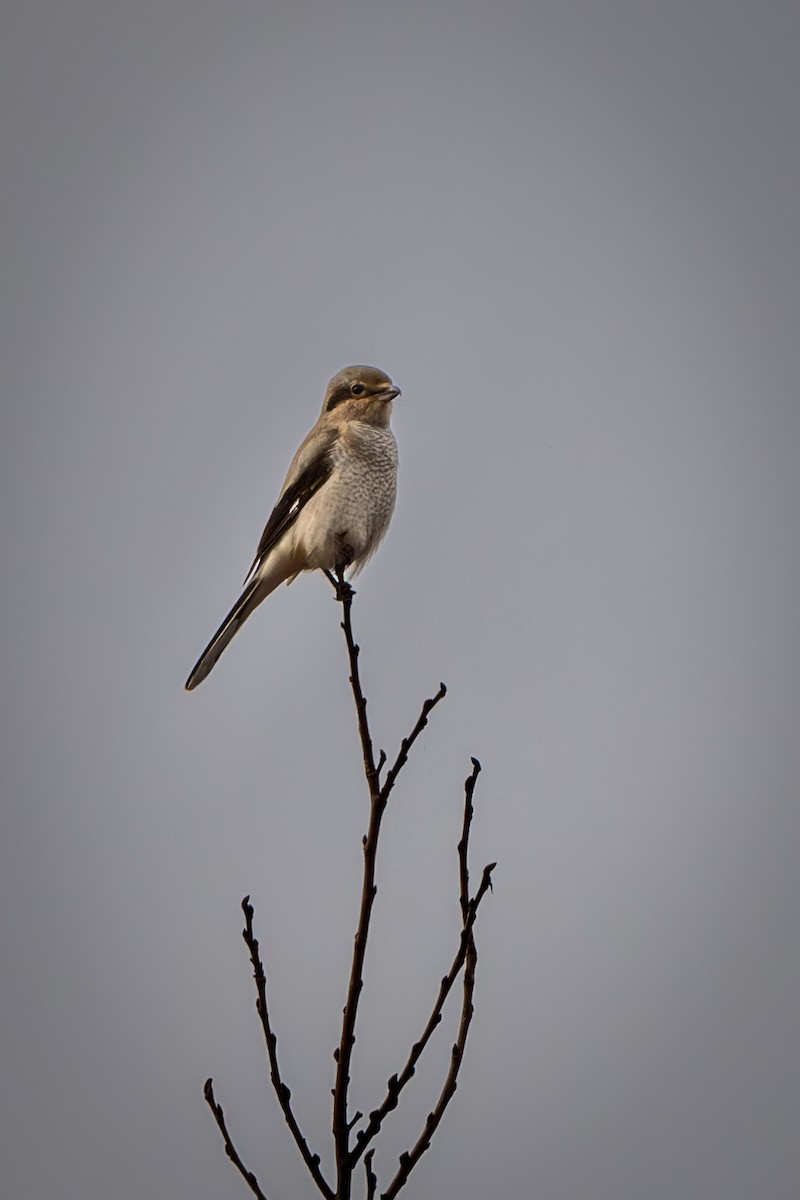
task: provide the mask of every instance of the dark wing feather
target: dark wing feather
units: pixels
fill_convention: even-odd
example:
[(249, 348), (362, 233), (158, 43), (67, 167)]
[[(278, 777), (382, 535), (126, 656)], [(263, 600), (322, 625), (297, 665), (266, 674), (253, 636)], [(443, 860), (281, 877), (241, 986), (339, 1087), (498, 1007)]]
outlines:
[(264, 594), (259, 595), (257, 581), (253, 581), (247, 587), (216, 632), (193, 669), (185, 685), (186, 691), (191, 691), (206, 678), (224, 650), (241, 626), (258, 605)]
[(296, 521), (303, 508), (330, 477), (333, 467), (332, 458), (329, 449), (315, 457), (291, 485), (287, 486), (274, 508), (264, 530), (252, 565), (245, 579), (245, 583), (250, 579), (272, 549)]

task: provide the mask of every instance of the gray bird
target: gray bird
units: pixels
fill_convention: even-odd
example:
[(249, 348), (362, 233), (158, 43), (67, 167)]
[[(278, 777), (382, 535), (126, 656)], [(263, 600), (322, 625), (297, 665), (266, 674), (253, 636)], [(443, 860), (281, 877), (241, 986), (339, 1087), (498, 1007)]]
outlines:
[(246, 578), (243, 593), (206, 648), (186, 681), (186, 690), (192, 690), (208, 675), (223, 651), (255, 608), (283, 581), (291, 582), (300, 572), (318, 569), (342, 579), (346, 568), (353, 576), (366, 564), (386, 532), (394, 507), (396, 494), (397, 446), (389, 424), (393, 400), (401, 393), (386, 374), (373, 366), (355, 365), (342, 370), (328, 383), (321, 415), (296, 452)]

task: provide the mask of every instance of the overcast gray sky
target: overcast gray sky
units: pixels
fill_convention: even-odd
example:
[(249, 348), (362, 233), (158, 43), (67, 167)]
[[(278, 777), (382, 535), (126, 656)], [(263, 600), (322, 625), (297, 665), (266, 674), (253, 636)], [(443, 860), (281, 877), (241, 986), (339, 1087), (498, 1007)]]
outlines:
[[(498, 859), (495, 892), (481, 912), (476, 1020), (457, 1097), (405, 1194), (412, 1197), (532, 1197), (559, 1200), (793, 1200), (800, 1175), (799, 733), (800, 172), (797, 71), (800, 10), (788, 0), (547, 0), (543, 3), (361, 0), (28, 0), (6, 4), (0, 48), (2, 139), (3, 832), (0, 847), (2, 1050), (0, 1190), (13, 1200), (244, 1197), (201, 1095), (211, 1073), (245, 1158), (272, 1200), (312, 1193), (267, 1082), (238, 904), (249, 891), (268, 967), (282, 1062), (306, 1130), (328, 1166), (332, 1061), (356, 909), (366, 805), (336, 609), (323, 579), (309, 576), (269, 598), (196, 694), (182, 692), (188, 670), (234, 599), (295, 447), (316, 417), (327, 378), (352, 361), (378, 364), (404, 389), (394, 419), (401, 457), (399, 507), (383, 549), (361, 578), (354, 613), (377, 742), (391, 752), (441, 678), (451, 690), (417, 749), (387, 818), (352, 1097), (367, 1112), (423, 1023), (458, 936), (455, 849), (470, 753), (481, 757), (473, 866)], [(375, 1159), (383, 1185), (427, 1113), (448, 1055), (449, 1024)]]

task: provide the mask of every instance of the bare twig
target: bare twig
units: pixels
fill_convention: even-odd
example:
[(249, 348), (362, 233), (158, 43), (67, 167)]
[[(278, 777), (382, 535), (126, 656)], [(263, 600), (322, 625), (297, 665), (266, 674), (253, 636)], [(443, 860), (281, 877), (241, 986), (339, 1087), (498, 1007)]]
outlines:
[[(463, 994), (460, 1023), (449, 1066), (438, 1100), (413, 1148), (401, 1155), (398, 1170), (381, 1200), (393, 1200), (428, 1146), (456, 1089), (458, 1075), (472, 1018), (477, 954), (473, 930), (482, 899), (491, 886), (494, 863), (485, 866), (478, 892), (469, 897), (468, 847), (473, 813), (473, 795), (481, 763), (472, 758), (472, 772), (465, 782), (465, 804), (461, 839), (458, 845), (459, 893), (462, 927), (458, 948), (448, 973), (442, 979), (430, 1017), (399, 1075), (392, 1076), (387, 1083), (387, 1093), (379, 1107), (373, 1110), (351, 1149), (351, 1136), (363, 1113), (347, 1116), (350, 1069), (372, 909), (377, 894), (376, 861), (382, 819), (393, 788), (413, 746), (427, 724), (431, 710), (446, 696), (445, 684), (425, 702), (410, 734), (402, 740), (395, 762), (380, 780), (388, 759), (382, 748), (376, 761), (359, 670), (359, 647), (354, 639), (351, 620), (353, 591), (341, 573), (326, 572), (342, 605), (342, 624), (348, 653), (351, 687), (356, 707), (361, 750), (370, 803), (368, 830), (363, 839), (363, 874), (361, 899), (339, 1044), (335, 1052), (336, 1072), (333, 1093), (333, 1130), (336, 1170), (335, 1191), (320, 1172), (320, 1156), (312, 1153), (292, 1110), (290, 1090), (281, 1077), (277, 1056), (277, 1041), (269, 1014), (265, 973), (253, 927), (254, 910), (247, 895), (242, 902), (245, 919), (243, 936), (249, 950), (257, 991), (256, 1007), (262, 1024), (270, 1067), (270, 1077), (284, 1116), (307, 1168), (325, 1200), (350, 1200), (353, 1172), (360, 1158), (364, 1159), (367, 1200), (375, 1200), (379, 1183), (373, 1167), (374, 1150), (367, 1147), (381, 1129), (385, 1116), (397, 1106), (400, 1093), (413, 1076), (420, 1057), (441, 1020), (444, 1003), (463, 970)], [(203, 1091), (222, 1135), (227, 1154), (258, 1200), (266, 1200), (253, 1173), (244, 1166), (227, 1130), (222, 1107), (216, 1103), (210, 1078)]]
[(447, 689), (444, 683), (440, 683), (439, 690), (435, 695), (424, 702), (420, 715), (409, 737), (402, 740), (401, 747), (394, 764), (388, 773), (385, 781), (381, 790), (382, 797), (387, 800), (399, 773), (407, 761), (408, 753), (416, 740), (427, 724), (428, 717), (432, 709), (445, 697)]
[(464, 988), (461, 1019), (456, 1042), (452, 1048), (450, 1065), (446, 1079), (436, 1105), (426, 1120), (425, 1126), (417, 1142), (411, 1150), (400, 1155), (398, 1170), (386, 1191), (382, 1193), (382, 1200), (392, 1200), (406, 1183), (411, 1172), (425, 1151), (429, 1148), (431, 1140), (457, 1087), (457, 1078), (474, 1009), (472, 1004), (477, 956), (474, 939), (470, 934), (464, 974)]
[(480, 888), (473, 900), (466, 903), (466, 922), (462, 930), (459, 947), (448, 974), (442, 978), (437, 998), (430, 1017), (420, 1038), (412, 1047), (408, 1060), (399, 1075), (393, 1075), (387, 1082), (387, 1093), (380, 1106), (369, 1114), (368, 1124), (357, 1136), (351, 1162), (356, 1163), (372, 1139), (377, 1135), (387, 1114), (396, 1108), (400, 1093), (413, 1076), (418, 1062), (431, 1036), (441, 1021), (444, 1004), (468, 956), (474, 925), (481, 900), (491, 885), (491, 873), (496, 864), (492, 863), (485, 868)]
[(351, 1054), (355, 1039), (355, 1026), (359, 999), (363, 984), (363, 967), (372, 908), (377, 890), (375, 883), (375, 868), (377, 844), (381, 820), (385, 805), (376, 796), (371, 803), (369, 828), (363, 844), (364, 868), (358, 927), (355, 936), (349, 984), (344, 1008), (340, 1043), (335, 1055), (337, 1066), (333, 1097), (333, 1130), (337, 1168), (337, 1200), (349, 1200), (352, 1169), (349, 1163), (349, 1146), (350, 1128), (347, 1117), (347, 1102)]
[(291, 1105), (291, 1091), (282, 1079), (277, 1057), (277, 1038), (271, 1027), (266, 990), (266, 979), (260, 955), (258, 942), (253, 932), (253, 920), (254, 910), (248, 895), (242, 900), (242, 907), (245, 917), (245, 927), (242, 932), (249, 950), (258, 994), (256, 1005), (262, 1024), (270, 1065), (270, 1078), (287, 1123), (305, 1163), (320, 1192), (329, 1200), (334, 1200), (334, 1192), (323, 1176), (319, 1166), (320, 1156), (312, 1153), (294, 1115)]
[(374, 1155), (374, 1151), (369, 1151), (364, 1158), (365, 1165), (367, 1188), (367, 1200), (374, 1200), (378, 1181), (377, 1177), (372, 1168), (372, 1164)]
[(412, 746), (426, 725), (429, 713), (447, 692), (443, 684), (434, 697), (425, 701), (420, 715), (409, 737), (403, 740), (396, 760), (381, 786), (378, 775), (387, 758), (382, 750), (376, 766), (367, 713), (367, 701), (361, 685), (358, 660), (360, 649), (353, 637), (351, 618), (352, 591), (340, 586), (337, 590), (337, 598), (342, 603), (343, 617), (342, 623), (350, 664), (350, 681), (356, 707), (364, 767), (370, 798), (370, 813), (368, 830), (363, 842), (364, 863), (361, 900), (339, 1046), (335, 1054), (337, 1067), (333, 1096), (333, 1128), (337, 1173), (336, 1200), (349, 1200), (354, 1163), (350, 1150), (351, 1125), (347, 1118), (348, 1093), (352, 1052), (355, 1041), (355, 1028), (360, 996), (363, 986), (363, 970), (372, 909), (377, 891), (375, 876), (378, 842), (382, 819), (392, 788)]
[[(457, 1079), (474, 1010), (472, 1001), (474, 992), (477, 951), (472, 930), (472, 926), (481, 899), (491, 887), (491, 872), (497, 864), (493, 863), (484, 868), (481, 884), (475, 896), (467, 905), (467, 919), (469, 926), (465, 931), (467, 938), (461, 1018), (456, 1041), (452, 1048), (450, 1066), (438, 1100), (433, 1110), (428, 1116), (423, 1131), (411, 1150), (400, 1155), (399, 1168), (386, 1191), (382, 1193), (382, 1200), (393, 1200), (405, 1183), (424, 1152), (429, 1148), (431, 1140), (457, 1088)], [(471, 798), (471, 790), (468, 789), (468, 805)]]
[(214, 1116), (223, 1138), (226, 1154), (237, 1168), (258, 1200), (267, 1200), (258, 1183), (256, 1176), (245, 1167), (231, 1139), (226, 1126), (222, 1106), (216, 1102), (213, 1090), (213, 1081), (209, 1077), (204, 1086), (204, 1096)]
[(469, 882), (468, 853), (469, 839), (474, 811), (473, 804), (473, 796), (478, 776), (481, 770), (481, 763), (474, 756), (471, 760), (473, 768), (472, 772), (465, 782), (465, 800), (462, 836), (457, 849), (459, 861), (460, 901), (463, 921), (466, 925), (469, 903)]
[(340, 574), (337, 590), (337, 598), (342, 604), (343, 617), (342, 626), (345, 636), (350, 664), (350, 674), (349, 679), (355, 700), (365, 773), (371, 801), (375, 800), (379, 792), (378, 773), (380, 769), (375, 763), (372, 742), (366, 713), (367, 703), (361, 686), (358, 665), (360, 647), (355, 643), (352, 630), (351, 613), (353, 590), (345, 588), (345, 581)]

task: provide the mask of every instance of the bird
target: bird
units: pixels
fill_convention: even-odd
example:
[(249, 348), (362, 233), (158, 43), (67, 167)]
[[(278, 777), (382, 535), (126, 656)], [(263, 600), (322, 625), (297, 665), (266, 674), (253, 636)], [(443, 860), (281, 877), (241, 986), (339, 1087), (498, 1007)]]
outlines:
[(374, 366), (354, 365), (340, 370), (328, 383), (320, 416), (293, 457), (277, 501), (264, 530), (241, 595), (197, 661), (186, 682), (185, 689), (190, 692), (206, 678), (231, 640), (260, 603), (283, 582), (291, 583), (301, 572), (321, 569), (335, 585), (340, 599), (348, 587), (343, 574), (356, 575), (371, 557), (386, 532), (395, 506), (397, 478), (397, 445), (389, 423), (393, 402), (401, 393), (387, 374)]

